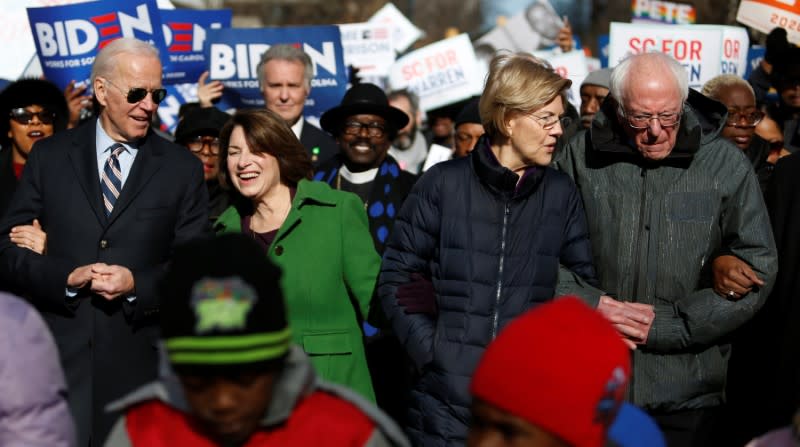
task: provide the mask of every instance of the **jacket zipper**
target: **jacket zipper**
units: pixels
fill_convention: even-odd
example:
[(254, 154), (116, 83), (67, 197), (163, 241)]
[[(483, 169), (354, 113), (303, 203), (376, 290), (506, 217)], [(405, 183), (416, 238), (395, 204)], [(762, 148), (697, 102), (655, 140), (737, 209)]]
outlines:
[[(642, 232), (645, 226), (644, 222), (645, 218), (645, 209), (647, 197), (647, 184), (646, 186), (647, 169), (643, 167), (641, 173), (642, 182), (641, 197), (639, 217), (639, 229), (635, 246), (634, 259), (634, 263), (639, 257), (641, 246)], [(631, 355), (631, 372), (629, 384), (630, 395), (629, 396), (630, 401), (634, 402), (635, 389), (634, 386), (634, 373), (633, 375), (635, 356), (635, 351)], [(639, 293), (639, 288), (641, 273), (638, 265), (635, 271), (633, 294), (636, 298)]]
[(510, 203), (507, 202), (504, 209), (503, 222), (501, 233), (501, 253), (499, 262), (498, 273), (496, 297), (492, 323), (492, 332), (491, 336), (492, 340), (496, 339), (499, 321), (499, 308), (502, 290), (502, 281), (504, 268), (504, 264), (506, 240), (508, 217), (510, 214)]

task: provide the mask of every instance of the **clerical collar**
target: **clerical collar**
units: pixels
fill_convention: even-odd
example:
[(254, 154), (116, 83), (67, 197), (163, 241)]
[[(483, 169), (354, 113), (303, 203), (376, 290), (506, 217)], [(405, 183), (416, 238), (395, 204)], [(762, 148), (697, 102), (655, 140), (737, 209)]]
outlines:
[(345, 166), (347, 165), (342, 164), (340, 171), (341, 176), (345, 178), (349, 182), (353, 184), (363, 184), (368, 183), (374, 180), (378, 172), (378, 168), (375, 168), (361, 172), (352, 172)]

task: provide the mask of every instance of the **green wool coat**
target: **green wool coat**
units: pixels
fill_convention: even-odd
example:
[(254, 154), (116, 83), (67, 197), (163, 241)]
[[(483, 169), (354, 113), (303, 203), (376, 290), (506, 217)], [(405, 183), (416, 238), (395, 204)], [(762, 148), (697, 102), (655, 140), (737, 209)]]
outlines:
[[(308, 354), (315, 369), (323, 379), (349, 387), (374, 403), (375, 398), (365, 356), (361, 324), (368, 314), (381, 260), (373, 245), (363, 204), (356, 195), (331, 189), (327, 184), (301, 179), (289, 213), (269, 249), (268, 257), (283, 270), (281, 282), (294, 341)], [(242, 232), (240, 213), (232, 205), (220, 216), (215, 225), (216, 233)]]

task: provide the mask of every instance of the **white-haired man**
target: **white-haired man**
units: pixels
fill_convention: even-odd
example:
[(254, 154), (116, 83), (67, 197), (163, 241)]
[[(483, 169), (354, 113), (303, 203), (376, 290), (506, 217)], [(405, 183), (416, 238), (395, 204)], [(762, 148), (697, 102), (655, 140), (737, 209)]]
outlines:
[(284, 119), (309, 153), (315, 166), (327, 160), (338, 153), (338, 147), (332, 137), (308, 122), (303, 116), (304, 105), (311, 90), (311, 81), (314, 76), (314, 67), (309, 55), (301, 49), (289, 44), (278, 44), (270, 47), (262, 56), (257, 69), (260, 85), (266, 108), (276, 113)]
[[(634, 403), (649, 411), (660, 425), (670, 446), (714, 445), (730, 351), (726, 336), (751, 318), (767, 298), (776, 274), (776, 250), (758, 181), (743, 153), (718, 134), (725, 123), (726, 107), (689, 89), (685, 69), (670, 57), (656, 52), (631, 56), (616, 67), (611, 75), (610, 96), (596, 114), (590, 131), (576, 135), (560, 154), (556, 165), (571, 176), (579, 186), (586, 209), (593, 255), (601, 287), (606, 291), (597, 308), (608, 317), (622, 335), (639, 346), (633, 353), (633, 374), (628, 394)], [(748, 263), (766, 284), (743, 297), (731, 290), (724, 299), (714, 292), (710, 262), (723, 246)], [(649, 324), (633, 323), (624, 315), (637, 312), (653, 315)]]

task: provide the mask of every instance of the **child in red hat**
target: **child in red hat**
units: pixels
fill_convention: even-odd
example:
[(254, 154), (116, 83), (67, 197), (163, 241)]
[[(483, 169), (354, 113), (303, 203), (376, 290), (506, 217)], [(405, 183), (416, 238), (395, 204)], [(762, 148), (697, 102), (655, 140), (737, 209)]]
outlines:
[(614, 440), (619, 445), (663, 446), (664, 442), (654, 422), (640, 411), (627, 407), (625, 413), (637, 419), (637, 430), (642, 431), (643, 425), (649, 427), (639, 436), (633, 436), (627, 429), (618, 440), (609, 438), (612, 425), (624, 422), (618, 420), (630, 375), (630, 353), (617, 332), (602, 316), (575, 297), (563, 297), (542, 305), (526, 313), (510, 324), (487, 349), (478, 366), (471, 383), (473, 401), (468, 446), (507, 445), (546, 447), (601, 447)]

